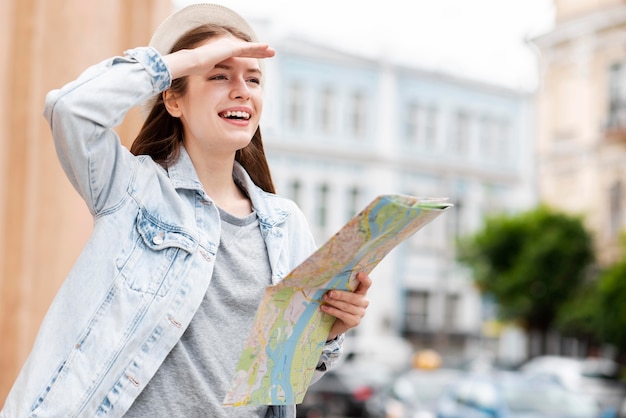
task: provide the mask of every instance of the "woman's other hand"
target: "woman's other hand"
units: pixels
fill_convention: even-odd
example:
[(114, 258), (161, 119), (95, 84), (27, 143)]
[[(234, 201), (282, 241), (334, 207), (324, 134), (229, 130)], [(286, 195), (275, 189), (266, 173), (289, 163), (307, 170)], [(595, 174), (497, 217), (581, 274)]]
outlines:
[(359, 283), (354, 291), (330, 290), (324, 296), (324, 302), (321, 306), (322, 311), (335, 317), (336, 320), (329, 333), (328, 340), (331, 340), (351, 329), (359, 325), (366, 312), (369, 302), (366, 296), (372, 282), (367, 273), (359, 272), (356, 277)]

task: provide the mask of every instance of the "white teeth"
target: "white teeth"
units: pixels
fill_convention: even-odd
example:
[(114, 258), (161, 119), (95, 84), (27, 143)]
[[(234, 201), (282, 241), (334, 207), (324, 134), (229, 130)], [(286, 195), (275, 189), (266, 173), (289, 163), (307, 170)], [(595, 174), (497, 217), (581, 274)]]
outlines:
[(228, 111), (224, 113), (223, 112), (223, 116), (229, 118), (229, 117), (233, 117), (245, 119), (249, 119), (251, 115), (247, 112), (243, 111)]

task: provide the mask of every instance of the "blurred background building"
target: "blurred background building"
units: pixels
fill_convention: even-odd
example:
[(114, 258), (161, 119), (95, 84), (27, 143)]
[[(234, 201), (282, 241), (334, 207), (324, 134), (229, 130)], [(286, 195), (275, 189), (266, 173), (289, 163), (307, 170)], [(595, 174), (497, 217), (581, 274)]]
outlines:
[[(386, 354), (398, 352), (397, 360), (409, 362), (412, 350), (432, 347), (448, 358), (465, 358), (487, 347), (507, 362), (521, 361), (526, 354), (518, 332), (498, 333), (488, 327), (494, 315), (490, 302), (481, 298), (467, 273), (455, 263), (455, 239), (480, 227), (486, 214), (524, 210), (541, 201), (584, 215), (596, 235), (599, 257), (607, 263), (618, 255), (619, 234), (624, 224), (626, 117), (622, 115), (626, 100), (626, 59), (623, 30), (626, 25), (626, 0), (555, 0), (556, 19), (553, 31), (533, 40), (540, 66), (540, 89), (533, 93), (399, 64), (384, 57), (365, 57), (324, 44), (277, 34), (270, 21), (253, 22), (259, 33), (281, 53), (269, 62), (263, 133), (277, 189), (298, 202), (307, 216), (320, 245), (377, 195), (395, 193), (449, 198), (455, 206), (391, 253), (373, 273), (372, 303), (364, 323), (349, 337), (348, 349), (368, 355), (369, 348), (388, 340)], [(89, 65), (136, 45), (146, 44), (155, 26), (173, 10), (171, 0), (7, 1), (0, 2), (0, 50), (3, 55), (0, 74), (5, 90), (0, 102), (1, 162), (0, 198), (0, 400), (4, 398), (27, 355), (46, 309), (92, 229), (90, 215), (62, 172), (55, 155), (49, 129), (41, 115), (46, 92), (73, 79)], [(118, 130), (128, 146), (140, 124), (139, 112), (134, 109)]]
[(482, 301), (470, 278), (455, 262), (455, 242), (458, 237), (477, 228), (487, 213), (520, 211), (535, 203), (533, 152), (534, 117), (531, 95), (500, 87), (396, 65), (383, 59), (371, 60), (298, 39), (282, 38), (271, 41), (280, 53), (269, 62), (264, 137), (278, 190), (296, 200), (307, 215), (319, 243), (327, 239), (377, 195), (395, 193), (449, 198), (455, 206), (391, 253), (373, 273), (372, 303), (366, 318), (348, 343), (355, 352), (376, 356), (367, 349), (380, 347), (379, 359), (396, 360), (403, 357), (389, 356), (401, 336), (410, 343), (409, 348), (432, 347), (452, 357), (463, 358), (484, 346)]
[(584, 215), (588, 227), (594, 234), (599, 261), (605, 265), (616, 260), (621, 254), (621, 234), (625, 224), (626, 170), (626, 23), (626, 2), (619, 0), (555, 0), (555, 28), (550, 32), (534, 40), (540, 52), (541, 87), (537, 95), (538, 124), (537, 139), (537, 175), (540, 198), (553, 206), (575, 213)]

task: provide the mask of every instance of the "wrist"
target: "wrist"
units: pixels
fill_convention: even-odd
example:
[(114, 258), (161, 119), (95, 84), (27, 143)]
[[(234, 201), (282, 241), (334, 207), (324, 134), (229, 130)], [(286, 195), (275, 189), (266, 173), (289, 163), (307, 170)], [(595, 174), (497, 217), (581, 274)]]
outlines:
[(172, 80), (186, 76), (192, 73), (194, 68), (199, 65), (198, 60), (194, 55), (192, 50), (183, 49), (166, 55), (163, 58), (171, 74)]

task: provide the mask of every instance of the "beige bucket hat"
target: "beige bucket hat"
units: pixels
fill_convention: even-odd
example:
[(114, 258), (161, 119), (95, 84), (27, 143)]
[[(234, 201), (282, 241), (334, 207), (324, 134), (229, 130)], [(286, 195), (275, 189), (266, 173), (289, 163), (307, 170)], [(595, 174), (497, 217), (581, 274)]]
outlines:
[(197, 3), (185, 7), (175, 12), (167, 18), (158, 26), (151, 39), (149, 45), (155, 48), (163, 55), (171, 52), (171, 49), (177, 40), (187, 32), (199, 26), (206, 24), (214, 24), (222, 26), (229, 26), (248, 35), (254, 42), (258, 42), (256, 34), (249, 24), (238, 14), (229, 8), (220, 5), (208, 3)]
[[(253, 29), (239, 14), (228, 8), (217, 4), (207, 3), (195, 3), (178, 10), (162, 21), (153, 34), (148, 46), (154, 47), (162, 56), (170, 53), (172, 48), (179, 38), (189, 31), (204, 24), (214, 24), (222, 26), (227, 26), (237, 30), (249, 36), (254, 43), (259, 41)], [(152, 108), (156, 100), (156, 95), (141, 105), (141, 113), (143, 118), (146, 119)]]

